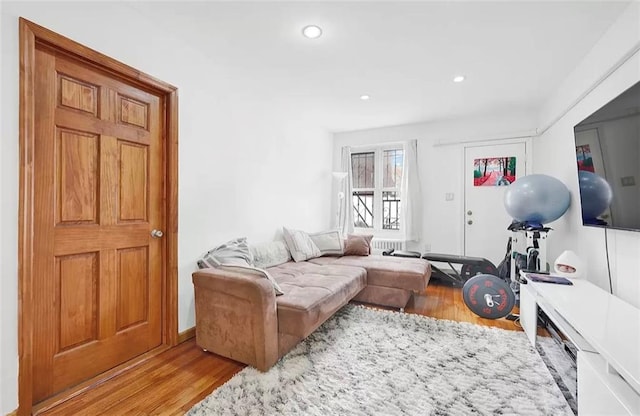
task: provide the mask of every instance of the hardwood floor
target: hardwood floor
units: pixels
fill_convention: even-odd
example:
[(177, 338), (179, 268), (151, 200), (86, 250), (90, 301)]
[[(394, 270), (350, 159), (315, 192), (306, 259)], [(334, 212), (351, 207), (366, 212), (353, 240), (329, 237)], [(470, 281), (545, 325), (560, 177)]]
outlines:
[(192, 338), (130, 370), (113, 378), (94, 388), (71, 399), (47, 411), (37, 414), (44, 415), (181, 415), (242, 369), (244, 365), (203, 351), (195, 345), (195, 339)]
[[(181, 415), (246, 366), (204, 351), (196, 346), (194, 339), (190, 339), (174, 348), (162, 353), (133, 369), (117, 376), (106, 382), (53, 408), (37, 414), (46, 415)], [(406, 313), (414, 313), (441, 319), (460, 321), (512, 330), (522, 331), (514, 322), (505, 319), (495, 320), (484, 319), (475, 315), (464, 305), (461, 289), (442, 285), (430, 284), (424, 294), (414, 296), (405, 309)]]

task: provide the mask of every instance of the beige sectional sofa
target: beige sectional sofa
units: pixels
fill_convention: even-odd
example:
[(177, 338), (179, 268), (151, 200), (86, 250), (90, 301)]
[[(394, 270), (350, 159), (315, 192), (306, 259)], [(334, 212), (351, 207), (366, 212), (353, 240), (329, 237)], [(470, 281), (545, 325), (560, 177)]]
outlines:
[(373, 256), (321, 257), (298, 263), (290, 261), (266, 269), (277, 282), (284, 294), (277, 296), (269, 280), (260, 275), (216, 268), (204, 269), (193, 273), (196, 316), (196, 342), (203, 349), (253, 366), (262, 371), (268, 370), (277, 360), (288, 352), (348, 302), (354, 300), (403, 309), (413, 293), (423, 291), (427, 285), (432, 271), (427, 260)]

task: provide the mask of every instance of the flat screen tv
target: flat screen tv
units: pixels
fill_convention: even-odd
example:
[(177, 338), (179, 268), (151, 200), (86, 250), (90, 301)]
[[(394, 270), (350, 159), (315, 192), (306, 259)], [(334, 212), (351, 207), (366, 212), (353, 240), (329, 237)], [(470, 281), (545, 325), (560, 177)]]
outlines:
[(575, 126), (574, 131), (577, 165), (580, 188), (583, 225), (640, 231), (640, 81)]

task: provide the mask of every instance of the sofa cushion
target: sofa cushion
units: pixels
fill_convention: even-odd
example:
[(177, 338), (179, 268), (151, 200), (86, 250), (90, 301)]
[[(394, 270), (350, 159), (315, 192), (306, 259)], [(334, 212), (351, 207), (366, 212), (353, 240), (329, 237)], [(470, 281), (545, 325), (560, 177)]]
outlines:
[(345, 246), (344, 255), (357, 256), (368, 256), (371, 252), (371, 242), (373, 238), (373, 235), (353, 235), (349, 234), (347, 237)]
[(339, 231), (335, 230), (330, 230), (316, 233), (308, 234), (311, 239), (321, 252), (321, 256), (332, 255), (342, 256), (344, 252), (343, 241), (342, 237)]
[(367, 285), (390, 287), (417, 291), (421, 291), (425, 289), (428, 283), (431, 272), (430, 264), (425, 259), (405, 258), (397, 258), (390, 256), (384, 256), (373, 255), (365, 257), (357, 256), (347, 256), (336, 258), (324, 257), (310, 260), (313, 264), (336, 266), (338, 265), (360, 267), (367, 269)]
[(228, 264), (253, 265), (253, 259), (247, 243), (246, 236), (229, 241), (210, 250), (197, 261), (197, 264), (200, 269), (215, 267), (223, 264)]
[(366, 272), (363, 268), (338, 265), (332, 265), (322, 266), (308, 262), (296, 263), (290, 262), (268, 269), (269, 273), (275, 278), (285, 293), (276, 299), (278, 319), (278, 332), (298, 336), (302, 338), (306, 337), (363, 289), (366, 284)]
[(305, 231), (289, 229), (283, 226), (283, 235), (287, 246), (295, 262), (299, 262), (318, 257), (321, 255), (321, 252)]
[(253, 263), (256, 267), (265, 268), (276, 266), (287, 262), (291, 260), (291, 255), (284, 241), (278, 240), (279, 241), (274, 241), (256, 244), (249, 247), (253, 258)]

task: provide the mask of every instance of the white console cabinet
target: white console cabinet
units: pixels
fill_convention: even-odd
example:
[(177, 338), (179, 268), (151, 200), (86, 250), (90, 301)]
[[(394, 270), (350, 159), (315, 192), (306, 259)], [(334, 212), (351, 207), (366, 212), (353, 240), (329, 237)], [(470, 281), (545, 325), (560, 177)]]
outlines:
[(578, 377), (578, 415), (640, 415), (640, 309), (636, 308), (585, 280), (574, 280), (571, 286), (547, 283), (529, 282), (520, 286), (520, 320), (529, 340), (535, 346), (537, 327), (537, 308), (542, 309), (558, 328), (578, 349), (577, 369)]

